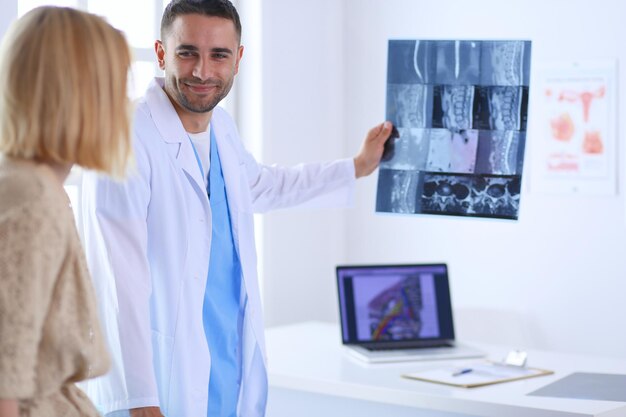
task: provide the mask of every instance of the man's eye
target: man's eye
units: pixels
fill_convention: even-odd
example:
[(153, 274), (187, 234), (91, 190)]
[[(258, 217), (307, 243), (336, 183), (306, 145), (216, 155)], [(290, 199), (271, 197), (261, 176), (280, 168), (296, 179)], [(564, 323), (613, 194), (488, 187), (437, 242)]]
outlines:
[(189, 51), (180, 51), (179, 53), (178, 51), (178, 56), (183, 57), (189, 57), (193, 56), (193, 53)]
[(221, 53), (217, 53), (212, 55), (214, 56), (213, 57), (217, 59), (224, 59), (228, 58), (228, 55), (226, 54)]

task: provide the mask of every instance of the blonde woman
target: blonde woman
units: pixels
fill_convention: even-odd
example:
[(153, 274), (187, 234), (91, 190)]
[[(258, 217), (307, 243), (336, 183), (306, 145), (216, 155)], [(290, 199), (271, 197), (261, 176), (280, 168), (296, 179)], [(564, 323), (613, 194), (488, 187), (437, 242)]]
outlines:
[(73, 216), (63, 184), (73, 164), (118, 176), (123, 175), (130, 153), (128, 103), (126, 93), (127, 76), (130, 64), (130, 52), (123, 35), (99, 17), (69, 8), (43, 7), (32, 11), (16, 21), (5, 36), (0, 53), (0, 416), (46, 416), (97, 416), (96, 408), (73, 383), (103, 374), (108, 369), (109, 361), (98, 321), (93, 291), (74, 223)]

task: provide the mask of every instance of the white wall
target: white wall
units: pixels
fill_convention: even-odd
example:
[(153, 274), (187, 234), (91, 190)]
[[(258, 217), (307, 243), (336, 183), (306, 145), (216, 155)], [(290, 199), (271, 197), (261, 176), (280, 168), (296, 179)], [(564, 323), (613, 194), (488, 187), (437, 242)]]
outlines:
[[(519, 346), (626, 357), (626, 335), (622, 322), (626, 320), (626, 209), (623, 186), (615, 197), (549, 196), (527, 192), (523, 195), (519, 222), (427, 217), (391, 217), (374, 214), (375, 174), (358, 185), (356, 207), (347, 211), (305, 212), (280, 212), (265, 216), (265, 302), (268, 326), (309, 319), (337, 321), (334, 269), (336, 263), (417, 262), (447, 261), (450, 265), (453, 301), (457, 311), (457, 332), (461, 337)], [(363, 133), (385, 115), (386, 46), (389, 38), (428, 39), (529, 39), (533, 41), (533, 64), (550, 60), (587, 60), (613, 58), (626, 63), (624, 16), (626, 3), (618, 0), (506, 0), (434, 0), (342, 0), (267, 0), (263, 3), (264, 51), (264, 161), (286, 163), (350, 155), (358, 150)], [(625, 83), (619, 83), (618, 127), (619, 179), (625, 178), (624, 142), (619, 122), (624, 113)], [(529, 114), (530, 131), (526, 162), (532, 159), (533, 107)], [(619, 70), (619, 80), (626, 75), (623, 65)], [(530, 177), (526, 163), (525, 181)]]
[[(344, 155), (343, 118), (344, 102), (342, 32), (343, 20), (341, 3), (336, 0), (302, 1), (284, 0), (263, 1), (263, 70), (263, 161), (267, 163), (292, 164), (308, 161), (331, 160)], [(263, 261), (264, 295), (267, 323), (273, 325), (299, 321), (317, 317), (329, 320), (334, 318), (336, 301), (334, 297), (333, 266), (344, 258), (346, 243), (344, 211), (338, 210), (313, 211), (292, 210), (271, 213), (263, 216), (264, 244)]]
[(0, 41), (1, 41), (6, 31), (11, 23), (17, 15), (17, 2), (10, 1), (10, 2), (3, 3), (0, 7)]

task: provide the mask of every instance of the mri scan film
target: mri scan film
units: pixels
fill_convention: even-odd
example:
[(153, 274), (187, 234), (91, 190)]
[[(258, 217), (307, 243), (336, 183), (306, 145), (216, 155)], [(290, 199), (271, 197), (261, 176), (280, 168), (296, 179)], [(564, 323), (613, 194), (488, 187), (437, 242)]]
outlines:
[(516, 220), (519, 215), (520, 193), (526, 143), (531, 41), (425, 40), (389, 40), (386, 117), (397, 127), (397, 132), (380, 165), (376, 203), (376, 212), (407, 214), (428, 214), (499, 218)]

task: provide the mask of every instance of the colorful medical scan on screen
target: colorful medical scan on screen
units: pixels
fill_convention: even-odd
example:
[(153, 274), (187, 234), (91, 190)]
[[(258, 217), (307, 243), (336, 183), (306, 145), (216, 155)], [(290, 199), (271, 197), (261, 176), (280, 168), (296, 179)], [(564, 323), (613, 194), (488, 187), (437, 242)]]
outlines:
[(407, 265), (399, 266), (338, 267), (340, 310), (344, 342), (348, 343), (405, 340), (440, 339), (450, 339), (454, 338), (450, 297), (446, 265)]

